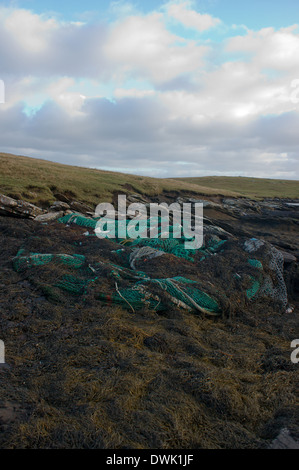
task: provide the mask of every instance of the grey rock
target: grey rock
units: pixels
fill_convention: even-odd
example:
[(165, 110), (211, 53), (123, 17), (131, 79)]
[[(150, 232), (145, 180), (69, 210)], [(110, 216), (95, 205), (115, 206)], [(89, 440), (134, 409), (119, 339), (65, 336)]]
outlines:
[(64, 215), (64, 212), (60, 211), (62, 212), (48, 212), (48, 213), (37, 216), (34, 220), (41, 223), (45, 223), (50, 222), (56, 220)]
[(0, 203), (6, 207), (10, 207), (12, 208), (17, 207), (18, 204), (16, 200), (7, 196), (3, 195), (0, 195)]
[(49, 210), (52, 211), (63, 211), (70, 210), (70, 205), (68, 203), (60, 201), (55, 201), (52, 206), (51, 206)]
[(285, 428), (280, 431), (280, 433), (276, 439), (271, 443), (270, 448), (273, 449), (299, 449), (299, 442), (294, 440), (290, 434), (289, 429)]
[(23, 218), (34, 218), (39, 215), (43, 214), (46, 211), (32, 204), (22, 200), (16, 200), (4, 195), (0, 195), (0, 214), (7, 216), (13, 216)]
[(212, 225), (205, 225), (204, 224), (203, 229), (204, 234), (212, 234), (225, 238), (235, 238), (235, 236), (234, 235), (218, 226)]
[(219, 204), (211, 201), (201, 199), (197, 199), (191, 198), (187, 201), (193, 204), (197, 204), (195, 203), (202, 204), (203, 206), (203, 208), (213, 208), (218, 209), (222, 208), (222, 205)]

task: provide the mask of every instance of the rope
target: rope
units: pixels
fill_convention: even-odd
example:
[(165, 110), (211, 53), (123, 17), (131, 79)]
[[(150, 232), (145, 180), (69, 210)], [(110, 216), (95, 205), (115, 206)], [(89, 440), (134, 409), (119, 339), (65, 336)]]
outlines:
[(120, 292), (118, 288), (117, 282), (115, 282), (116, 290), (119, 295), (131, 308), (133, 312), (134, 314), (135, 312), (135, 311), (131, 304), (126, 300)]
[(219, 313), (212, 312), (207, 310), (200, 306), (185, 292), (180, 289), (176, 283), (176, 282), (170, 279), (169, 278), (169, 282), (175, 286), (183, 295), (187, 297), (187, 298), (192, 304), (196, 309), (202, 313), (213, 316), (219, 316)]

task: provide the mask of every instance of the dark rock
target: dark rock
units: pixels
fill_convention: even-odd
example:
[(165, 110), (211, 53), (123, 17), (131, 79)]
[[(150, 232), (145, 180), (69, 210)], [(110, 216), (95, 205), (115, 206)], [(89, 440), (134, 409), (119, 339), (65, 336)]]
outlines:
[(49, 210), (52, 211), (65, 211), (70, 209), (70, 205), (68, 203), (61, 201), (55, 201), (52, 206), (51, 206)]
[(70, 204), (71, 200), (64, 194), (60, 193), (54, 193), (55, 198), (59, 201), (60, 201)]
[(74, 211), (79, 212), (84, 214), (88, 212), (93, 212), (93, 208), (86, 204), (81, 202), (74, 201), (70, 203), (70, 208)]
[(138, 194), (132, 194), (127, 197), (127, 201), (130, 203), (143, 203), (148, 202), (143, 198), (144, 197)]
[(292, 255), (292, 254), (285, 251), (280, 250), (282, 249), (276, 248), (282, 253), (284, 260), (285, 263), (289, 263), (296, 262), (297, 260), (296, 256)]

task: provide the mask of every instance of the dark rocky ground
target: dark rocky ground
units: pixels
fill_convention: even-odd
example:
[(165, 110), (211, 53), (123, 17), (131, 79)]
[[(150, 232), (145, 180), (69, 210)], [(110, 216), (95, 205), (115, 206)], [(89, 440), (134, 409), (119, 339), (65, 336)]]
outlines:
[[(213, 318), (172, 307), (158, 314), (145, 308), (133, 313), (119, 306), (98, 301), (91, 291), (84, 299), (67, 294), (52, 297), (45, 287), (45, 280), (54, 280), (61, 274), (56, 266), (40, 275), (38, 271), (14, 272), (12, 260), (22, 246), (36, 252), (51, 253), (83, 254), (91, 261), (116, 262), (113, 253), (114, 241), (90, 239), (82, 234), (87, 230), (76, 226), (67, 227), (55, 221), (44, 222), (2, 215), (0, 219), (0, 288), (0, 338), (5, 342), (6, 364), (0, 367), (0, 448), (188, 449), (231, 449), (296, 447), (299, 439), (298, 378), (298, 365), (291, 362), (291, 341), (299, 337), (298, 307), (299, 278), (298, 207), (288, 205), (290, 201), (265, 201), (261, 203), (245, 200), (225, 201), (216, 198), (206, 200), (204, 212), (207, 226), (217, 225), (238, 238), (254, 237), (268, 241), (285, 253), (284, 275), (288, 290), (289, 303), (292, 307), (288, 314), (273, 302), (260, 301), (235, 303), (230, 315)], [(208, 268), (215, 269), (216, 263), (200, 268), (169, 256), (158, 265), (156, 259), (146, 265), (149, 273), (177, 275), (187, 273), (203, 278), (208, 276)], [(107, 279), (103, 278), (99, 288), (107, 288)], [(228, 265), (232, 256), (231, 251), (224, 259)], [(221, 288), (228, 288), (224, 277)]]

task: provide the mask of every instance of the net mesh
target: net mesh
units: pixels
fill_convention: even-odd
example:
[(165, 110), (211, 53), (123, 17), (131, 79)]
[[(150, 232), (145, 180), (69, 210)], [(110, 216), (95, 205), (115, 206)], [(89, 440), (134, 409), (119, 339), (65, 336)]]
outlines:
[[(98, 260), (90, 262), (89, 257), (79, 254), (47, 253), (26, 252), (22, 247), (13, 260), (14, 269), (19, 272), (32, 270), (40, 283), (44, 282), (49, 288), (54, 288), (74, 295), (85, 296), (92, 290), (97, 299), (103, 302), (118, 304), (133, 311), (146, 307), (159, 311), (173, 306), (206, 314), (219, 315), (223, 312), (223, 306), (227, 304), (231, 292), (226, 295), (225, 286), (220, 286), (224, 276), (217, 274), (217, 260), (221, 261), (221, 255), (226, 253), (228, 241), (209, 234), (201, 248), (188, 250), (184, 248), (184, 238), (159, 238), (115, 239), (117, 249), (109, 251), (119, 263)], [(283, 275), (283, 255), (272, 246), (263, 242), (259, 243), (254, 239), (246, 240), (242, 248), (243, 255), (234, 273), (231, 266), (227, 266), (233, 282), (230, 288), (237, 292), (240, 279), (248, 279), (247, 287), (238, 295), (243, 295), (250, 302), (262, 297), (268, 297), (280, 302), (283, 306), (287, 306), (287, 291)], [(168, 264), (168, 255), (173, 255), (177, 260), (178, 265), (184, 261), (192, 265), (201, 273), (201, 263), (212, 262), (212, 271), (207, 279), (204, 274), (196, 280), (183, 276), (166, 276), (150, 275), (138, 268), (139, 263), (154, 262)], [(70, 225), (74, 224), (82, 227), (96, 229), (98, 220), (84, 217), (75, 213), (63, 217), (59, 222)], [(53, 274), (43, 277), (43, 270), (58, 266), (59, 275)], [(232, 258), (229, 263), (235, 264)], [(87, 240), (88, 244), (93, 240)]]
[[(248, 294), (249, 298), (255, 297), (256, 295), (269, 297), (276, 301), (280, 302), (285, 309), (288, 303), (288, 295), (283, 273), (284, 271), (284, 259), (282, 253), (273, 246), (264, 242), (264, 241), (253, 238), (245, 241), (244, 246), (245, 251), (251, 253), (258, 253), (264, 250), (264, 256), (267, 267), (267, 271), (264, 276), (258, 275), (253, 279), (253, 283), (251, 289), (249, 289)], [(250, 265), (255, 267), (261, 271), (265, 271), (263, 265), (259, 260), (249, 259), (248, 261)]]

